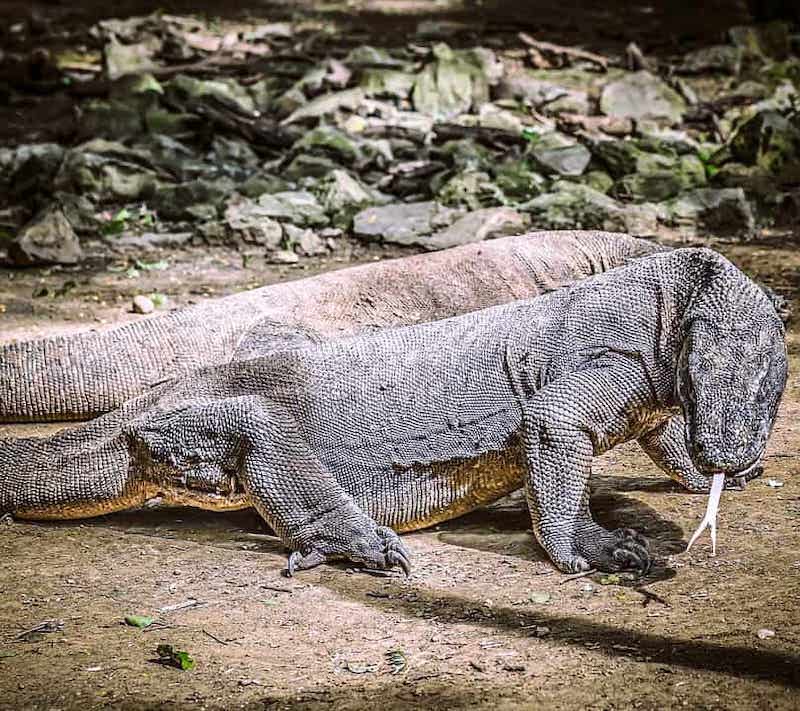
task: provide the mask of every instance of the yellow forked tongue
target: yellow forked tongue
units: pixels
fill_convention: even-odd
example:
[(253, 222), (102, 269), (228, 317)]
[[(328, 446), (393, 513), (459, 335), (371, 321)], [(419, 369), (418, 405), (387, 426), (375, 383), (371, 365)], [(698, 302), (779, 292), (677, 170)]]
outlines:
[(723, 473), (715, 473), (713, 478), (706, 511), (705, 516), (691, 538), (686, 549), (688, 551), (704, 530), (706, 527), (710, 527), (712, 546), (712, 557), (716, 552), (716, 520), (721, 493), (724, 486), (725, 476)]

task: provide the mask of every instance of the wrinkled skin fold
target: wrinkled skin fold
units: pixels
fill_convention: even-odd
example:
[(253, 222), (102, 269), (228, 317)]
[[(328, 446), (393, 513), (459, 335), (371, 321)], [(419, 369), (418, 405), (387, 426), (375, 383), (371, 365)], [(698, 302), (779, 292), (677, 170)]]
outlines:
[[(765, 293), (723, 257), (707, 249), (682, 249), (647, 257), (546, 295), (435, 322), (283, 350), (267, 356), (200, 370), (159, 388), (88, 424), (50, 438), (0, 442), (0, 508), (25, 517), (69, 517), (128, 507), (152, 497), (218, 509), (254, 506), (291, 550), (294, 571), (342, 558), (371, 567), (409, 569), (411, 555), (395, 534), (449, 519), (525, 486), (535, 536), (561, 571), (649, 569), (653, 560), (645, 537), (633, 530), (606, 531), (593, 520), (588, 505), (592, 458), (625, 441), (638, 440), (657, 464), (676, 477), (675, 466), (709, 482), (714, 472), (742, 473), (761, 457), (785, 385), (787, 360), (781, 321)], [(719, 421), (722, 403), (739, 407), (747, 416)]]

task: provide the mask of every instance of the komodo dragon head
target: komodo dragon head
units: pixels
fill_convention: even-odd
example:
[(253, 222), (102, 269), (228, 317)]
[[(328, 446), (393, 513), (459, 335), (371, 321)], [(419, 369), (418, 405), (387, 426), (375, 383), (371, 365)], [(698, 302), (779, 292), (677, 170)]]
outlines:
[(683, 336), (676, 378), (678, 396), (685, 416), (687, 444), (694, 463), (700, 472), (709, 476), (720, 473), (730, 476), (741, 476), (757, 465), (763, 455), (787, 379), (787, 359), (783, 324), (771, 301), (760, 288), (723, 257), (709, 250), (698, 250), (705, 267), (684, 315), (682, 331)]

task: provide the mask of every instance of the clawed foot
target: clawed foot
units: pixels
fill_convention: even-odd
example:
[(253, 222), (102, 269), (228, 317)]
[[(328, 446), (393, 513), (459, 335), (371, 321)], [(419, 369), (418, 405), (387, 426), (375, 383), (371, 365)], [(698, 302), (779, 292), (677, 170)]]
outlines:
[(291, 577), (296, 571), (312, 568), (329, 560), (346, 559), (369, 568), (382, 569), (401, 568), (407, 577), (411, 574), (410, 553), (396, 533), (388, 527), (378, 526), (371, 533), (349, 542), (346, 546), (322, 543), (316, 548), (305, 554), (295, 551), (289, 555), (286, 574)]
[(595, 569), (606, 572), (633, 571), (643, 576), (647, 574), (652, 566), (653, 560), (650, 554), (648, 540), (633, 529), (622, 528), (610, 533), (604, 530), (600, 536), (588, 536), (578, 546), (582, 554), (571, 557), (566, 563), (559, 566), (567, 572), (577, 573)]

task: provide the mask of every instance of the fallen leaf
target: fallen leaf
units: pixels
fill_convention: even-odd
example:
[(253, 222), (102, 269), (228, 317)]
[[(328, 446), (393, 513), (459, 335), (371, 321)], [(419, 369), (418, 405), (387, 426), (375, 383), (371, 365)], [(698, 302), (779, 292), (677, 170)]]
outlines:
[(140, 615), (129, 615), (125, 617), (125, 622), (127, 625), (136, 627), (142, 629), (149, 627), (154, 621), (152, 617)]
[(160, 663), (175, 667), (182, 670), (190, 670), (194, 668), (195, 662), (187, 652), (180, 650), (175, 650), (172, 645), (164, 644), (158, 645), (156, 650)]

